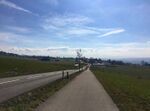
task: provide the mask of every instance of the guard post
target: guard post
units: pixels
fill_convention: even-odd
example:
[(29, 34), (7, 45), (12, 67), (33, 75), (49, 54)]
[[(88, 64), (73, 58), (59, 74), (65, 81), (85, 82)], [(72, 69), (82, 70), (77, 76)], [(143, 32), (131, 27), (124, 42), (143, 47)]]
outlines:
[(66, 78), (69, 79), (69, 72), (67, 72), (67, 74)]
[(64, 69), (62, 72), (62, 79), (64, 79)]

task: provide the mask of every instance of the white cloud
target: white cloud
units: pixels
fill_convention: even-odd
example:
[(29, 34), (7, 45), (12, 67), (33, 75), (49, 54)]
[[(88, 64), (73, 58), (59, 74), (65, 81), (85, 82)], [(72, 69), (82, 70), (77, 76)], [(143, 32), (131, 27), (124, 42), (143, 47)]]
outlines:
[(12, 33), (6, 32), (0, 32), (0, 41), (6, 41), (10, 40), (17, 37), (16, 36), (16, 35)]
[(109, 58), (128, 58), (132, 57), (130, 58), (139, 57), (150, 57), (150, 44), (148, 40), (147, 42), (139, 43), (141, 42), (121, 43), (115, 44), (101, 43), (101, 46), (100, 46), (96, 48), (83, 48), (84, 54), (82, 55), (85, 55), (87, 57), (94, 57)]
[(88, 36), (97, 37), (103, 37), (115, 34), (118, 34), (125, 31), (125, 29), (121, 28), (111, 28), (95, 27), (90, 27), (89, 24), (94, 22), (95, 21), (90, 18), (85, 16), (70, 14), (67, 14), (63, 15), (57, 15), (44, 19), (41, 26), (43, 27), (43, 29), (56, 35), (62, 37), (90, 37)]
[(23, 55), (48, 55), (58, 57), (58, 56), (65, 57), (70, 57), (74, 55), (75, 55), (75, 51), (72, 51), (74, 50), (67, 48), (69, 47), (55, 47), (41, 48), (25, 48), (11, 47), (10, 46), (8, 47), (5, 46), (5, 47), (0, 48), (0, 50), (8, 52), (15, 53)]
[(70, 35), (85, 35), (86, 33), (86, 35), (98, 33), (95, 31), (85, 29), (81, 29), (75, 28), (74, 29), (68, 30), (67, 34), (68, 33)]
[(50, 24), (45, 24), (41, 26), (47, 31), (50, 30), (54, 30), (55, 31), (60, 29), (60, 28)]
[(125, 31), (125, 29), (116, 29), (112, 31), (110, 31), (108, 32), (99, 36), (100, 37), (110, 36), (111, 35), (121, 33)]
[(69, 14), (65, 14), (67, 15), (58, 15), (51, 17), (49, 17), (45, 19), (43, 24), (42, 25), (44, 28), (50, 25), (51, 26), (59, 27), (72, 26), (79, 26), (87, 24), (93, 21), (89, 18), (84, 16)]
[(27, 13), (34, 14), (32, 12), (19, 6), (14, 3), (11, 2), (7, 0), (0, 0), (0, 4), (7, 6), (11, 8), (13, 8), (17, 10), (22, 11)]
[[(118, 34), (122, 32), (123, 32), (123, 29), (125, 32), (125, 29), (109, 28), (98, 28), (94, 27), (78, 26), (72, 26), (74, 27), (70, 26), (72, 27), (60, 28), (55, 27), (55, 29), (54, 34), (55, 32), (57, 36), (58, 34), (60, 37), (64, 37), (62, 36), (67, 37), (98, 37), (96, 38), (100, 37), (104, 37), (109, 36), (114, 34)], [(52, 28), (51, 32), (53, 30)]]
[(22, 27), (14, 26), (4, 26), (8, 29), (16, 32), (26, 33), (30, 32), (31, 29), (26, 28)]
[(8, 45), (13, 45), (12, 47), (16, 46), (29, 47), (36, 47), (40, 46), (41, 47), (53, 46), (57, 45), (55, 46), (60, 47), (65, 44), (67, 44), (62, 41), (52, 40), (51, 41), (48, 37), (48, 36), (43, 35), (39, 36), (39, 35), (36, 36), (28, 34), (27, 35), (23, 33), (22, 35), (22, 33), (6, 32), (0, 32), (0, 48), (2, 44), (7, 46)]
[(2, 44), (2, 43), (6, 45), (17, 44), (15, 45), (20, 44), (23, 46), (23, 45), (27, 45), (34, 42), (32, 41), (34, 40), (29, 39), (24, 35), (11, 32), (0, 32), (0, 44)]
[(107, 48), (94, 49), (91, 54), (90, 52), (86, 53), (87, 56), (95, 57), (110, 58), (121, 58), (136, 57), (150, 57), (150, 48), (126, 48), (122, 47), (118, 48), (107, 47)]
[(72, 36), (78, 37), (82, 37), (80, 36), (85, 37), (91, 35), (95, 35), (100, 33), (94, 30), (92, 30), (82, 27), (70, 27), (68, 28), (59, 30), (60, 37), (61, 36), (65, 36), (74, 37)]
[(45, 0), (46, 2), (47, 3), (48, 3), (53, 6), (58, 6), (59, 5), (59, 1), (57, 0)]
[(103, 43), (103, 46), (94, 48), (71, 48), (67, 46), (57, 47), (39, 48), (26, 48), (10, 47), (3, 47), (1, 46), (0, 50), (1, 50), (14, 53), (30, 55), (47, 55), (52, 56), (69, 57), (75, 57), (76, 55), (76, 50), (78, 49), (82, 49), (83, 53), (84, 56), (89, 57), (93, 57), (110, 58), (119, 58), (136, 57), (150, 57), (150, 43), (148, 42), (145, 42), (141, 43), (127, 43), (111, 44)]

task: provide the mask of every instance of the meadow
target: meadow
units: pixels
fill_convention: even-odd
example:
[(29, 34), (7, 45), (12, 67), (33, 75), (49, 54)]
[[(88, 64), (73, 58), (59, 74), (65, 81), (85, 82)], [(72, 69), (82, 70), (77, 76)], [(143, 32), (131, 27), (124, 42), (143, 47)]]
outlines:
[(92, 71), (100, 82), (101, 82), (105, 89), (112, 98), (121, 111), (150, 111), (150, 67), (138, 66), (115, 66), (111, 67), (92, 67), (91, 69)]
[(31, 59), (27, 59), (15, 57), (0, 56), (0, 77), (6, 77), (15, 76), (31, 74), (47, 72), (62, 70), (68, 69), (72, 69), (76, 68), (74, 66), (74, 61), (52, 61), (54, 62), (46, 61), (48, 62), (37, 60)]

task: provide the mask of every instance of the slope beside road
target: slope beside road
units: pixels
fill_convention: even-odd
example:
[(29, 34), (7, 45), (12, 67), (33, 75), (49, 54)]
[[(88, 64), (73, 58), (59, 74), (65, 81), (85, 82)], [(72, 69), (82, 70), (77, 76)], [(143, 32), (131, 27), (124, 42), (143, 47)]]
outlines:
[(103, 87), (95, 77), (89, 69), (78, 76), (72, 81), (67, 85), (59, 91), (53, 96), (51, 97), (45, 102), (39, 106), (36, 110), (37, 111), (119, 111), (117, 107), (114, 103), (110, 97), (106, 92)]

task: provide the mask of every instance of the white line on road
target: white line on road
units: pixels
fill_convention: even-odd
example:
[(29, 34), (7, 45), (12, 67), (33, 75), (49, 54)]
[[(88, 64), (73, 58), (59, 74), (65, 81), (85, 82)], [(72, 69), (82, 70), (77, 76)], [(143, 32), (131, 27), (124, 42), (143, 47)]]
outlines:
[(4, 84), (12, 82), (19, 81), (21, 79), (16, 79), (12, 80), (3, 82), (0, 83), (0, 85), (3, 84)]
[(35, 76), (31, 76), (25, 79), (31, 79), (43, 76), (44, 75), (37, 75)]

